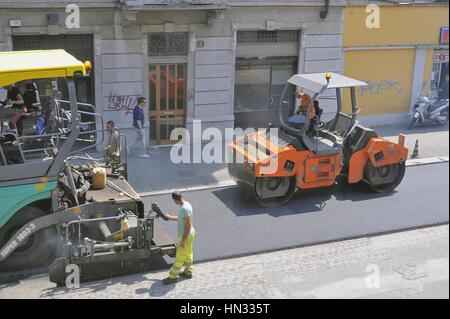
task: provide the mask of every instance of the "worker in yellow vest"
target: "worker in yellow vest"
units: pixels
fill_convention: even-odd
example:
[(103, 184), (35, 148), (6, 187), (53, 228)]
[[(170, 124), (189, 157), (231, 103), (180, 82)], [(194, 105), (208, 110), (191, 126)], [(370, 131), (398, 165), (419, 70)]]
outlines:
[[(177, 282), (178, 275), (188, 279), (192, 278), (193, 274), (193, 242), (195, 238), (195, 230), (193, 226), (193, 214), (192, 205), (183, 198), (181, 193), (177, 191), (172, 193), (172, 198), (175, 204), (180, 207), (177, 216), (167, 215), (167, 220), (173, 221), (177, 221), (178, 237), (178, 243), (175, 261), (169, 272), (169, 276), (163, 280), (163, 284), (168, 285)], [(183, 266), (184, 270), (182, 271)]]

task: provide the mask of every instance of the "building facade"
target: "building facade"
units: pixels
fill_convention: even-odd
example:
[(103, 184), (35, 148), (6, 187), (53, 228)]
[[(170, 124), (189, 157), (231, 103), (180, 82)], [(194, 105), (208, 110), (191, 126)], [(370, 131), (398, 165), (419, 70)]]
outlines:
[[(370, 1), (371, 9), (367, 9), (369, 1), (348, 1), (344, 15), (344, 38), (343, 42), (344, 60), (344, 74), (366, 81), (370, 85), (358, 90), (358, 100), (361, 107), (360, 117), (368, 124), (380, 124), (403, 123), (416, 100), (417, 94), (422, 93), (433, 97), (438, 95), (439, 91), (445, 84), (445, 78), (448, 73), (449, 59), (448, 28), (449, 22), (448, 1), (424, 1), (400, 4), (382, 1)], [(378, 21), (372, 20), (373, 15), (367, 20), (370, 14), (378, 15)], [(378, 9), (373, 6), (377, 5)]]
[[(171, 145), (170, 134), (175, 127), (186, 127), (191, 133), (194, 121), (201, 120), (202, 128), (215, 127), (222, 131), (226, 128), (265, 127), (269, 122), (277, 123), (276, 110), (285, 81), (294, 73), (327, 72), (343, 72), (347, 75), (367, 82), (370, 86), (359, 89), (360, 121), (369, 125), (386, 124), (403, 121), (419, 92), (436, 97), (448, 71), (448, 2), (423, 1), (419, 3), (399, 4), (383, 1), (346, 0), (327, 1), (305, 0), (301, 1), (165, 0), (112, 0), (76, 1), (79, 11), (79, 25), (73, 26), (75, 12), (65, 1), (17, 0), (0, 0), (0, 51), (64, 48), (81, 60), (93, 61), (94, 72), (87, 78), (77, 80), (78, 98), (80, 102), (93, 104), (106, 120), (114, 120), (123, 133), (131, 134), (131, 111), (140, 95), (148, 99), (146, 114), (150, 145)], [(368, 27), (367, 20), (373, 11), (367, 9), (369, 4), (379, 6), (379, 27)], [(332, 99), (328, 96), (320, 102), (326, 113), (334, 110)]]
[[(0, 0), (0, 50), (18, 50), (64, 48), (81, 60), (89, 59), (93, 62), (94, 70), (91, 77), (77, 82), (78, 97), (81, 102), (94, 104), (98, 113), (103, 114), (105, 120), (114, 120), (123, 133), (132, 134), (132, 110), (139, 96), (145, 96), (149, 102), (146, 111), (148, 132), (151, 145), (171, 144), (170, 133), (175, 127), (185, 127), (192, 131), (194, 120), (201, 120), (202, 128), (215, 127), (222, 131), (228, 127), (265, 127), (268, 122), (277, 122), (276, 110), (284, 83), (293, 73), (326, 72), (342, 72), (344, 64), (342, 49), (345, 0), (325, 1), (308, 0), (298, 1), (276, 1), (256, 0), (252, 1), (198, 0), (90, 0), (74, 1), (79, 7), (80, 25), (73, 28), (73, 11), (65, 1), (17, 0)], [(330, 100), (324, 100), (322, 106), (327, 110)]]

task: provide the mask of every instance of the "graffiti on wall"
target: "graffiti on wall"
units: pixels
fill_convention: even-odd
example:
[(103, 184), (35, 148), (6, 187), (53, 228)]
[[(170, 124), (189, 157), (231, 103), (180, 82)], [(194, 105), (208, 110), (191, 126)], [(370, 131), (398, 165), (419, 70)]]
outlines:
[(137, 105), (137, 99), (140, 97), (137, 95), (121, 95), (117, 96), (117, 95), (110, 94), (108, 98), (107, 104), (107, 108), (108, 110), (119, 111), (126, 111), (125, 114), (131, 113), (133, 108)]
[(374, 82), (370, 81), (365, 82), (369, 85), (362, 87), (360, 87), (360, 92), (361, 96), (370, 95), (380, 95), (384, 94), (389, 93), (401, 94), (402, 92), (401, 84), (398, 82), (390, 80), (382, 80)]

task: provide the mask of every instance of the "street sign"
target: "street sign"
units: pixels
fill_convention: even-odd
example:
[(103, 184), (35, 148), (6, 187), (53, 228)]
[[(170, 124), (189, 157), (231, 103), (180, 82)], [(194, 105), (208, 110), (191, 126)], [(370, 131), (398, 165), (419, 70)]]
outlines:
[(449, 28), (447, 27), (442, 27), (440, 31), (440, 44), (449, 44)]
[(21, 19), (10, 19), (9, 22), (10, 27), (21, 27), (22, 25), (22, 23)]

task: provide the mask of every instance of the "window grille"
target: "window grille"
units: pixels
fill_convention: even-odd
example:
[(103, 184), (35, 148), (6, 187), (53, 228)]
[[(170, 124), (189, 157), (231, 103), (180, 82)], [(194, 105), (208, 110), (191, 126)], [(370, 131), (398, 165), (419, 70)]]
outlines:
[(148, 56), (183, 56), (187, 55), (188, 51), (188, 33), (181, 32), (176, 32), (174, 33), (153, 33), (149, 34), (148, 41)]
[(264, 31), (258, 30), (260, 31), (238, 31), (238, 44), (258, 44), (281, 43), (295, 43), (299, 41), (299, 30), (286, 30), (268, 31)]

